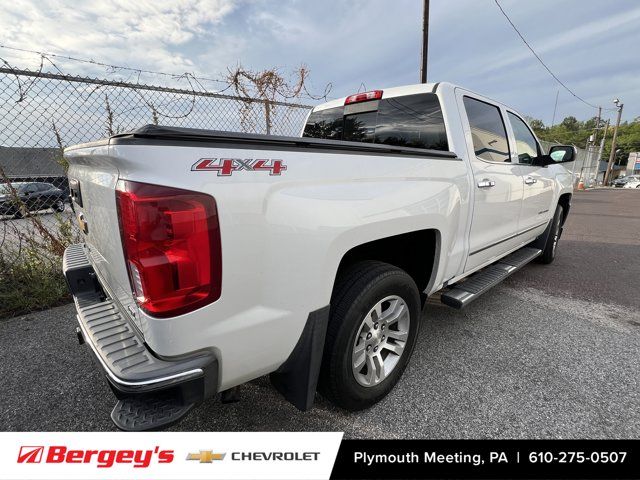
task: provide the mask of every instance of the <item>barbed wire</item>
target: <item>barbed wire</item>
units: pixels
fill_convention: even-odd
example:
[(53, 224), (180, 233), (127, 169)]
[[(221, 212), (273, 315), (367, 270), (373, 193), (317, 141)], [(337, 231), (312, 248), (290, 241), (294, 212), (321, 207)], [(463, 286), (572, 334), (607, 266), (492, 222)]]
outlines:
[[(132, 75), (137, 75), (137, 82), (140, 82), (140, 74), (156, 75), (176, 81), (185, 80), (189, 83), (191, 88), (193, 88), (192, 82), (197, 84), (204, 91), (210, 91), (202, 85), (202, 82), (212, 82), (225, 86), (215, 91), (222, 94), (234, 86), (227, 78), (211, 78), (203, 76), (199, 76), (192, 72), (186, 72), (178, 74), (163, 72), (120, 65), (115, 65), (100, 61), (63, 54), (59, 54), (27, 49), (23, 48), (0, 44), (0, 48), (16, 52), (27, 53), (39, 56), (41, 64), (40, 70), (45, 61), (51, 64), (57, 71), (62, 72), (51, 58), (63, 59), (86, 64), (107, 68), (109, 73), (114, 73), (118, 71), (128, 71), (132, 73), (125, 81), (130, 82)], [(325, 87), (323, 93), (319, 95), (315, 95), (308, 91), (307, 85), (303, 83), (298, 98), (307, 98), (313, 100), (326, 100), (333, 87), (332, 83), (328, 83)], [(10, 66), (6, 60), (2, 59), (7, 66)], [(287, 96), (283, 96), (283, 100), (289, 100)]]
[[(122, 70), (134, 72), (140, 74), (144, 73), (167, 77), (175, 79), (181, 77), (187, 73), (175, 74), (150, 70), (110, 64), (90, 59), (85, 59), (68, 55), (51, 53), (32, 50), (0, 44), (0, 48), (19, 52), (35, 54), (42, 57), (59, 58), (102, 67), (109, 68), (115, 70)], [(204, 77), (198, 77), (203, 81), (208, 81), (227, 85), (229, 83), (224, 80)]]

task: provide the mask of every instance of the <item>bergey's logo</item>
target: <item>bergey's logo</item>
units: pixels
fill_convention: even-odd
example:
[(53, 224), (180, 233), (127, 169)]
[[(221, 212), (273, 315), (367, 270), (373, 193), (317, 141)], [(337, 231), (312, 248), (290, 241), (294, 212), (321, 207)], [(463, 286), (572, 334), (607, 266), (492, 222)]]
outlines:
[(117, 464), (127, 464), (135, 468), (147, 468), (153, 463), (172, 463), (174, 459), (174, 450), (162, 450), (157, 446), (153, 449), (148, 450), (126, 449), (106, 449), (102, 450), (94, 449), (69, 449), (65, 446), (57, 445), (55, 446), (21, 446), (16, 463), (77, 464), (92, 464), (99, 468), (110, 468)]
[(17, 462), (20, 463), (41, 463), (44, 447), (45, 446), (21, 446), (20, 449)]

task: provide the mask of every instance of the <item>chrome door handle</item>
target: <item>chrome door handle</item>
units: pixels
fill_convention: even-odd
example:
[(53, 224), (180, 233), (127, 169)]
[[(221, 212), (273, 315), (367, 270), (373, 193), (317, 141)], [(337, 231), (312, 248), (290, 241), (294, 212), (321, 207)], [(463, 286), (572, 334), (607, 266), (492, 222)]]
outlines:
[(494, 187), (496, 182), (485, 178), (477, 183), (478, 188), (487, 188)]
[(524, 184), (530, 185), (535, 184), (537, 181), (537, 179), (530, 177), (526, 177), (524, 182), (526, 183)]

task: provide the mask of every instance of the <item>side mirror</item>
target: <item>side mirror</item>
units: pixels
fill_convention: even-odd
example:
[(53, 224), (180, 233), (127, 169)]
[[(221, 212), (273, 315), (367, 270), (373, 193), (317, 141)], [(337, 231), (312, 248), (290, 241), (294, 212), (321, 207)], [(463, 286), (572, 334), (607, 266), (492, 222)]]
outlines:
[(577, 151), (574, 146), (566, 145), (555, 145), (550, 148), (548, 156), (556, 163), (566, 163), (575, 161), (577, 155)]

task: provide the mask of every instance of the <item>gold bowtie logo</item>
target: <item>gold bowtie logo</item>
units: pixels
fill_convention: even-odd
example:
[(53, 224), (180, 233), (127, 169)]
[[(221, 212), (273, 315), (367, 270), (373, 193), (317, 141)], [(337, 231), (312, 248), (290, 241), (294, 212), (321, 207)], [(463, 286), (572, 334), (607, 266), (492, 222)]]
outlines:
[(202, 450), (197, 453), (188, 453), (186, 460), (197, 460), (201, 463), (211, 463), (214, 461), (223, 460), (226, 454), (224, 453), (214, 453), (210, 450), (202, 451)]

